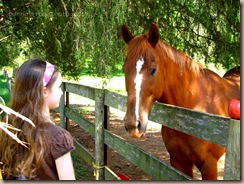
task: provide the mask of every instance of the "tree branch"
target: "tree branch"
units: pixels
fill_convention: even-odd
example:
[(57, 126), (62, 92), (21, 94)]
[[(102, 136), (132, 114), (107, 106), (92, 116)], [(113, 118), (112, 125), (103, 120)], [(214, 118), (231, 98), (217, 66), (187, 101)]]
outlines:
[(9, 36), (6, 36), (0, 39), (0, 42), (5, 39), (6, 39), (12, 35), (7, 35)]
[(2, 29), (4, 29), (8, 27), (13, 26), (21, 23), (19, 22), (13, 22), (15, 23), (5, 25), (0, 27), (0, 31)]

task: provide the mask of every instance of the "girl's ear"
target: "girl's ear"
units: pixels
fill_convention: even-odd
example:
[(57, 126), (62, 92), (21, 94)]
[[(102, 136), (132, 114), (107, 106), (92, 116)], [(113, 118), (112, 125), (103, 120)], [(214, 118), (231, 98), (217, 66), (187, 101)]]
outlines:
[(43, 87), (43, 93), (44, 97), (47, 97), (48, 93), (48, 91), (46, 87)]

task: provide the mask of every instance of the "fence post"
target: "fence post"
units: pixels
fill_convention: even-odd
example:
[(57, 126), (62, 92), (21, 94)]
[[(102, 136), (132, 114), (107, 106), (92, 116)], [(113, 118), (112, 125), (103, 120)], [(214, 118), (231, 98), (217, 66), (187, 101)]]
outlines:
[(62, 128), (66, 128), (65, 117), (65, 111), (64, 113), (65, 109), (65, 98), (66, 94), (65, 96), (66, 92), (65, 83), (63, 81), (62, 85), (62, 88), (63, 94), (60, 99), (59, 109), (60, 115), (60, 125)]
[[(104, 129), (107, 129), (109, 131), (111, 130), (110, 125), (110, 107), (105, 105), (104, 106), (104, 111), (105, 109), (104, 118)], [(109, 167), (110, 169), (111, 165), (111, 148), (109, 148), (105, 143), (104, 147), (105, 159), (105, 165)]]
[(240, 180), (240, 156), (241, 152), (240, 151), (240, 120), (237, 120), (231, 119), (230, 122), (228, 137), (228, 140), (226, 150), (225, 171), (224, 169), (224, 180)]
[[(65, 107), (69, 108), (70, 104), (70, 100), (69, 95), (70, 93), (66, 91), (65, 92), (65, 98), (66, 102), (65, 103)], [(70, 130), (70, 126), (69, 119), (65, 114), (65, 126), (67, 130)]]
[(95, 161), (94, 168), (96, 180), (103, 180), (105, 179), (104, 168), (105, 159), (104, 158), (104, 126), (103, 128), (104, 122), (104, 112), (105, 114), (104, 105), (105, 91), (102, 89), (96, 89), (95, 92)]
[(4, 74), (4, 78), (6, 78), (7, 71), (4, 69), (3, 76)]

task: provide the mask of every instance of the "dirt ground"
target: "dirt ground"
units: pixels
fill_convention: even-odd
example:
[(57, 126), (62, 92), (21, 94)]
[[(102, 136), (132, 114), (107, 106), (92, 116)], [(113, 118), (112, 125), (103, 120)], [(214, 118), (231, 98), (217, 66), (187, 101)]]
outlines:
[[(143, 138), (139, 139), (130, 138), (126, 132), (124, 128), (123, 122), (124, 112), (122, 112), (112, 108), (110, 108), (110, 131), (116, 134), (124, 139), (129, 142), (137, 146), (151, 154), (168, 163), (169, 163), (169, 156), (167, 151), (162, 140), (160, 132), (160, 125), (149, 121), (146, 134)], [(116, 173), (121, 173), (126, 175), (132, 180), (154, 180), (151, 177), (139, 168), (121, 156), (113, 150), (111, 152), (111, 162), (110, 169)], [(72, 135), (80, 143), (89, 150), (92, 154), (94, 153), (95, 145), (94, 137), (90, 135), (76, 124), (70, 120), (70, 125), (68, 131), (70, 131)], [(223, 175), (225, 155), (220, 158), (218, 165), (219, 173), (219, 180), (223, 180)], [(93, 168), (88, 165), (84, 163), (84, 167), (85, 166), (90, 176), (80, 179), (94, 180), (93, 172)], [(94, 122), (94, 112), (87, 112), (84, 116), (92, 122)], [(202, 178), (201, 177), (198, 170), (195, 167), (194, 174), (194, 179), (198, 180)], [(59, 114), (52, 112), (53, 117), (55, 122), (59, 122)], [(90, 106), (91, 105), (86, 105), (86, 108)]]

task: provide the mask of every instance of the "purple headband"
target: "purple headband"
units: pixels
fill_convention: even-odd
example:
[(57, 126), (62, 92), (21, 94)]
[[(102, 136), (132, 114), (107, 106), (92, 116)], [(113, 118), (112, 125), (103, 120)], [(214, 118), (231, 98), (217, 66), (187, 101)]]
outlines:
[(46, 87), (52, 76), (54, 71), (54, 65), (53, 65), (50, 63), (46, 61), (46, 65), (45, 70), (43, 77), (43, 86)]

